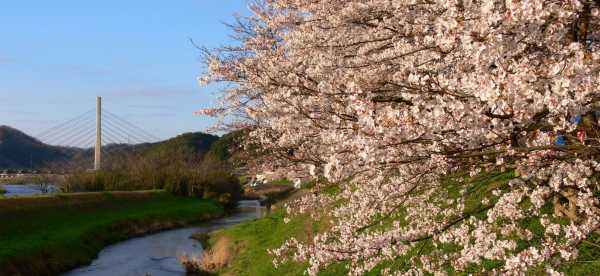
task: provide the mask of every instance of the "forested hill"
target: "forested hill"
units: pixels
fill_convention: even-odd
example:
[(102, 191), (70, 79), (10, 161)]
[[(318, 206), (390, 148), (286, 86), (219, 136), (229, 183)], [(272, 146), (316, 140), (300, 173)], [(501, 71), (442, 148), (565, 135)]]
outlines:
[(202, 158), (206, 152), (208, 152), (212, 144), (219, 140), (218, 136), (208, 134), (200, 132), (195, 132), (191, 133), (185, 133), (164, 141), (152, 144), (144, 151), (144, 155), (148, 156), (152, 156), (184, 154), (193, 159)]
[(72, 158), (80, 150), (78, 149), (59, 147), (47, 145), (32, 137), (14, 128), (6, 126), (0, 126), (0, 168), (39, 168), (53, 162)]
[[(48, 145), (16, 129), (6, 126), (0, 126), (0, 169), (16, 169), (31, 168), (35, 169), (54, 168), (58, 166), (74, 166), (89, 167), (92, 161), (93, 149), (68, 148)], [(110, 156), (117, 157), (122, 160), (134, 158), (153, 159), (180, 159), (179, 161), (195, 162), (203, 159), (207, 152), (211, 151), (211, 146), (216, 143), (221, 149), (223, 142), (217, 143), (220, 137), (200, 132), (182, 134), (170, 139), (154, 143), (131, 145), (122, 144), (105, 146), (104, 160), (111, 160)]]

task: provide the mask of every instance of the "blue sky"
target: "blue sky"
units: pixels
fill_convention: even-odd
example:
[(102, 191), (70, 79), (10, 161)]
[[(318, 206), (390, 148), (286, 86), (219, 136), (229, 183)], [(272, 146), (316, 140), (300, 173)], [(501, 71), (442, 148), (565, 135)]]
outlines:
[(247, 14), (248, 0), (178, 0), (174, 1), (144, 0), (106, 0), (100, 1), (62, 0), (46, 1), (20, 0), (0, 2), (0, 125), (8, 125), (34, 135), (94, 108), (96, 96), (103, 96), (104, 108), (161, 138), (167, 138), (187, 131), (202, 131), (211, 125), (211, 119), (191, 115), (194, 110), (211, 105), (215, 101), (217, 89), (198, 85), (196, 78), (204, 69), (199, 57), (199, 53), (189, 41), (190, 37), (199, 45), (211, 47), (234, 43), (222, 22), (232, 22), (233, 14)]

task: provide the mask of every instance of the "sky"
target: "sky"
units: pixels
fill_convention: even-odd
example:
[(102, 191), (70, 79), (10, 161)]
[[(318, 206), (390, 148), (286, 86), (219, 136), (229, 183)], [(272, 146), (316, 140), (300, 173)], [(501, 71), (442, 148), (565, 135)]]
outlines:
[(200, 59), (200, 54), (190, 41), (202, 46), (213, 47), (235, 43), (223, 22), (233, 22), (234, 14), (248, 15), (248, 0), (126, 0), (83, 1), (79, 0), (20, 0), (0, 2), (0, 125), (8, 125), (34, 136), (94, 108), (96, 96), (103, 96), (103, 108), (160, 138), (164, 139), (186, 132), (206, 130), (213, 123), (210, 118), (192, 115), (193, 111), (213, 104), (218, 94), (217, 87), (201, 87), (196, 78), (206, 69)]

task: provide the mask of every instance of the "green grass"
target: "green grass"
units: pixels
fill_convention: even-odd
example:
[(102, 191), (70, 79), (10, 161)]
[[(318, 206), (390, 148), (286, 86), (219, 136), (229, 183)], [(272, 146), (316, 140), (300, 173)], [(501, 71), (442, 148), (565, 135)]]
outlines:
[(193, 198), (179, 197), (163, 192), (125, 192), (109, 193), (102, 193), (63, 195), (44, 197), (9, 199), (0, 199), (0, 275), (53, 275), (87, 263), (92, 260), (104, 246), (131, 237), (196, 222), (223, 215), (223, 209), (211, 200), (202, 200)]
[(295, 184), (292, 181), (286, 178), (280, 178), (282, 179), (277, 179), (270, 182), (269, 183), (269, 184), (278, 185), (288, 186), (292, 186)]
[[(305, 215), (292, 217), (290, 223), (284, 224), (284, 210), (278, 209), (267, 217), (239, 224), (211, 234), (210, 243), (214, 244), (220, 237), (230, 240), (233, 259), (219, 274), (228, 275), (302, 275), (308, 264), (289, 261), (276, 269), (272, 263), (273, 258), (266, 250), (279, 248), (286, 240), (293, 237), (301, 241), (309, 240), (317, 233), (326, 229), (328, 225), (321, 221), (313, 221), (310, 217)], [(465, 182), (454, 181), (456, 178), (446, 180), (446, 190), (443, 195), (447, 198), (457, 198), (462, 190), (465, 197), (465, 211), (477, 217), (485, 216), (485, 209), (481, 202), (484, 197), (493, 202), (498, 198), (492, 195), (492, 191), (496, 189), (507, 190), (507, 182), (515, 176), (512, 171), (482, 174)], [(600, 275), (600, 235), (594, 234), (580, 245), (578, 259), (565, 263), (558, 269), (568, 275)], [(365, 275), (381, 275), (381, 271), (385, 268), (390, 268), (394, 271), (406, 271), (412, 267), (411, 258), (418, 255), (431, 253), (435, 248), (430, 240), (421, 242), (405, 255), (392, 260), (383, 262)], [(450, 266), (447, 271), (451, 275), (484, 274), (494, 268), (501, 266), (503, 262), (484, 260), (481, 265), (468, 267), (467, 271), (458, 273)], [(534, 232), (534, 238), (530, 243), (535, 244), (540, 242), (539, 237), (543, 235), (543, 230), (539, 220), (523, 220), (522, 226)], [(331, 265), (322, 270), (318, 275), (346, 275), (348, 271), (346, 262)], [(545, 275), (543, 266), (538, 269), (531, 269), (529, 275)], [(450, 246), (442, 249), (446, 252), (455, 252), (461, 248)], [(542, 213), (549, 213), (553, 211), (550, 203), (542, 209)], [(403, 219), (401, 214), (393, 219)], [(531, 244), (520, 244), (520, 246), (528, 246)]]
[(307, 218), (303, 216), (296, 217), (286, 224), (283, 221), (284, 213), (281, 209), (264, 218), (245, 222), (227, 228), (221, 231), (216, 232), (211, 235), (210, 243), (213, 244), (221, 237), (225, 237), (230, 241), (234, 257), (231, 263), (222, 271), (218, 274), (235, 275), (302, 275), (306, 265), (293, 262), (289, 262), (281, 266), (277, 269), (273, 266), (272, 257), (268, 254), (267, 249), (278, 248), (286, 240), (290, 237), (307, 237), (305, 231), (309, 230), (312, 232), (311, 224)]
[(579, 246), (579, 254), (576, 260), (564, 263), (559, 271), (561, 271), (568, 275), (600, 275), (600, 235), (594, 233), (585, 241)]
[[(316, 233), (324, 230), (327, 226), (326, 222), (312, 220), (309, 215), (301, 215), (292, 217), (288, 223), (284, 223), (285, 211), (281, 208), (274, 211), (266, 217), (238, 224), (210, 234), (209, 244), (214, 244), (219, 238), (226, 238), (230, 243), (233, 259), (223, 270), (219, 271), (219, 275), (295, 275), (303, 275), (308, 263), (302, 263), (294, 261), (288, 261), (275, 268), (272, 257), (267, 250), (279, 248), (287, 239), (293, 237), (302, 242), (312, 239)], [(329, 266), (318, 274), (323, 276), (348, 274), (344, 263)]]

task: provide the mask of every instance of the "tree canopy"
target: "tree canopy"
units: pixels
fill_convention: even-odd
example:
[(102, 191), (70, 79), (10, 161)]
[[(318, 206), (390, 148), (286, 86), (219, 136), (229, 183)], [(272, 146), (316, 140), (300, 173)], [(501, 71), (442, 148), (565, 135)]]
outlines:
[[(340, 193), (324, 193), (318, 184), (314, 193), (291, 206), (290, 211), (303, 211), (318, 205), (332, 208), (333, 227), (307, 244), (291, 240), (273, 254), (278, 259), (293, 250), (297, 259), (308, 260), (310, 275), (330, 264), (347, 260), (352, 274), (360, 274), (384, 262), (414, 251), (426, 239), (435, 247), (412, 258), (411, 272), (445, 272), (449, 266), (458, 272), (487, 260), (498, 262), (492, 271), (518, 273), (543, 264), (549, 274), (563, 261), (575, 259), (579, 243), (600, 227), (598, 203), (599, 142), (598, 123), (600, 20), (599, 1), (533, 1), (329, 0), (264, 0), (251, 5), (253, 16), (241, 17), (231, 26), (241, 43), (204, 52), (208, 69), (201, 81), (234, 83), (223, 90), (222, 104), (199, 112), (210, 115), (238, 115), (228, 126), (250, 128), (253, 141), (269, 152), (261, 164), (263, 170), (293, 172), (296, 177), (324, 177), (328, 180), (320, 185), (337, 185)], [(506, 171), (510, 181), (483, 190), (477, 205), (466, 202), (473, 192), (472, 176)], [(536, 221), (544, 230), (535, 234), (523, 224)]]

